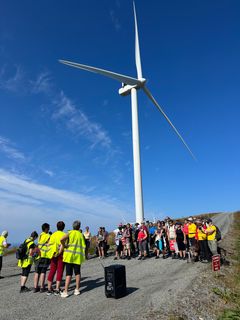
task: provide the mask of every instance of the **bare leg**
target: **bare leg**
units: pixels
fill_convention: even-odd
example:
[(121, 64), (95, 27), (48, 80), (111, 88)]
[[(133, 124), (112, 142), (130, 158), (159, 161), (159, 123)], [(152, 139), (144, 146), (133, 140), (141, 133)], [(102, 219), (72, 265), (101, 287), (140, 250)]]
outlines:
[(45, 284), (45, 280), (46, 274), (45, 273), (41, 273), (40, 276), (40, 287), (43, 288), (44, 288)]
[(76, 275), (76, 289), (79, 290), (80, 289), (80, 285), (81, 275), (79, 274), (80, 275)]
[(24, 276), (21, 276), (20, 282), (21, 286), (21, 287), (25, 286), (25, 285), (27, 281), (28, 277)]
[(64, 289), (67, 294), (68, 290), (71, 280), (72, 276), (66, 276), (65, 285), (65, 289)]
[(38, 288), (39, 276), (40, 275), (36, 272), (35, 271), (34, 278), (34, 288)]

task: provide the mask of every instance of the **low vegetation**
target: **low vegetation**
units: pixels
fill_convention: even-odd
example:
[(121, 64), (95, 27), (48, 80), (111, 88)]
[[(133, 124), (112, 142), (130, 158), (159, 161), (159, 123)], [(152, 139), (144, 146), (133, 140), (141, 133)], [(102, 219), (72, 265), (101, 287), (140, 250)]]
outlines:
[(234, 215), (234, 222), (231, 231), (231, 238), (234, 243), (229, 243), (228, 255), (230, 255), (231, 268), (227, 268), (225, 271), (225, 276), (218, 279), (219, 286), (214, 288), (213, 287), (213, 292), (220, 297), (223, 301), (225, 305), (224, 309), (218, 319), (219, 320), (240, 319), (240, 212), (236, 212)]

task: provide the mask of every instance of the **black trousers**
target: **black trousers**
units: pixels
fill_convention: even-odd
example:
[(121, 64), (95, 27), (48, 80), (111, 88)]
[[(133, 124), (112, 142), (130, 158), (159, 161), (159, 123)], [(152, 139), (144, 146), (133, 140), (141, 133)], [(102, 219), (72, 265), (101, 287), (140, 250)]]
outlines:
[(208, 247), (207, 240), (201, 240), (199, 241), (200, 251), (200, 259), (204, 260), (208, 260), (210, 256), (210, 252)]

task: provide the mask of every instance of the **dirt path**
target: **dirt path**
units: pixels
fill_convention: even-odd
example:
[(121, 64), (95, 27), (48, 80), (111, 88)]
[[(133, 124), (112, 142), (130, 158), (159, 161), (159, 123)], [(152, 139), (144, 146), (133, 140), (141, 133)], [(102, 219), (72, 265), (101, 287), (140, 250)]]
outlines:
[[(16, 267), (16, 260), (14, 256), (9, 256), (4, 259), (4, 265), (2, 273), (5, 278), (0, 280), (0, 290), (1, 294), (0, 305), (0, 319), (8, 320), (9, 319), (18, 320), (25, 319), (75, 319), (79, 318), (86, 319), (136, 319), (157, 318), (162, 319), (160, 309), (164, 313), (168, 310), (169, 306), (178, 304), (179, 295), (186, 290), (190, 290), (193, 280), (206, 269), (211, 267), (200, 263), (190, 264), (184, 261), (168, 259), (164, 260), (162, 259), (156, 260), (152, 258), (144, 261), (133, 260), (120, 262), (126, 266), (128, 295), (118, 300), (112, 299), (107, 299), (104, 294), (104, 287), (103, 268), (97, 259), (93, 259), (83, 264), (82, 273), (81, 296), (71, 296), (66, 299), (39, 293), (35, 294), (31, 293), (19, 294), (19, 287), (20, 269)], [(214, 220), (225, 235), (232, 220), (232, 214), (223, 214), (215, 216)], [(111, 257), (104, 260), (104, 265), (109, 265), (114, 263)], [(33, 283), (33, 272), (28, 279), (28, 285), (31, 287)]]

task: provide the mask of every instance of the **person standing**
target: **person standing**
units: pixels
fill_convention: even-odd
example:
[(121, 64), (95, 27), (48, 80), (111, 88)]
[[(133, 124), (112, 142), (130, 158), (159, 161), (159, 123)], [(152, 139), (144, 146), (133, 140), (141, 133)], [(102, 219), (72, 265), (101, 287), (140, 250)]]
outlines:
[(90, 258), (88, 256), (91, 240), (91, 234), (89, 230), (89, 228), (87, 225), (85, 229), (86, 229), (86, 230), (83, 235), (84, 235), (86, 247), (85, 253), (86, 259)]
[(102, 227), (99, 227), (99, 230), (97, 234), (97, 246), (99, 259), (104, 258), (104, 236)]
[(155, 250), (156, 254), (155, 259), (159, 259), (160, 252), (162, 252), (162, 243), (161, 238), (162, 234), (161, 223), (160, 221), (157, 221), (157, 227), (154, 233), (154, 238), (153, 238), (155, 242)]
[(144, 221), (141, 224), (141, 226), (138, 235), (138, 240), (137, 238), (139, 250), (139, 255), (138, 260), (145, 260), (147, 256), (147, 239), (148, 235), (146, 229)]
[[(48, 288), (47, 295), (50, 295), (54, 293), (54, 295), (59, 295), (60, 293), (60, 287), (63, 275), (64, 268), (63, 257), (63, 248), (60, 241), (65, 234), (63, 231), (65, 227), (65, 223), (63, 221), (59, 221), (57, 224), (57, 231), (52, 234), (49, 241), (48, 246), (49, 249), (48, 254), (48, 258), (51, 259), (50, 266), (50, 271), (48, 275)], [(54, 277), (57, 272), (56, 279), (56, 288), (54, 292), (52, 286), (52, 285)]]
[(80, 231), (81, 222), (77, 220), (73, 222), (73, 229), (63, 236), (60, 241), (64, 249), (63, 256), (63, 261), (66, 267), (66, 275), (65, 288), (61, 295), (62, 298), (65, 298), (69, 296), (68, 291), (71, 281), (74, 270), (76, 281), (76, 287), (74, 291), (74, 295), (80, 295), (81, 268), (81, 264), (85, 261), (85, 247), (86, 249), (85, 241), (83, 235)]
[(175, 251), (176, 247), (176, 237), (175, 226), (173, 222), (173, 220), (169, 220), (169, 225), (167, 233), (168, 237), (170, 250), (172, 258), (172, 259), (176, 259), (177, 258), (176, 249)]
[(214, 225), (213, 224), (211, 219), (208, 219), (207, 222), (207, 230), (206, 228), (205, 232), (207, 236), (207, 241), (209, 249), (212, 255), (216, 255), (217, 253), (217, 248), (216, 231), (216, 226)]
[[(45, 283), (46, 273), (50, 263), (50, 259), (48, 257), (48, 253), (49, 249), (48, 244), (50, 238), (49, 229), (50, 231), (50, 226), (47, 222), (42, 225), (42, 232), (39, 237), (38, 242), (38, 247), (40, 250), (40, 256), (35, 261), (35, 265), (34, 286), (34, 293), (39, 292), (39, 290), (42, 294), (45, 290)], [(40, 281), (40, 289), (38, 285), (38, 284)]]
[(175, 229), (176, 235), (176, 240), (179, 252), (179, 259), (181, 260), (185, 260), (186, 258), (186, 245), (185, 247), (186, 240), (186, 236), (184, 232), (183, 231), (181, 222), (177, 222), (176, 225), (176, 231)]
[(8, 231), (3, 231), (0, 237), (0, 279), (4, 278), (1, 276), (2, 264), (3, 257), (5, 249), (7, 249), (11, 245), (7, 243)]
[(125, 256), (129, 261), (131, 258), (131, 245), (132, 233), (129, 222), (126, 226), (126, 227), (123, 232), (123, 235), (122, 235), (125, 241)]
[(22, 268), (22, 272), (20, 282), (21, 286), (20, 291), (20, 293), (31, 291), (30, 289), (25, 286), (33, 263), (33, 259), (34, 249), (37, 247), (34, 242), (37, 239), (38, 235), (36, 231), (33, 231), (30, 236), (30, 237), (25, 240), (24, 242), (26, 245), (27, 246), (26, 251), (26, 258), (19, 260), (18, 261), (18, 267)]

